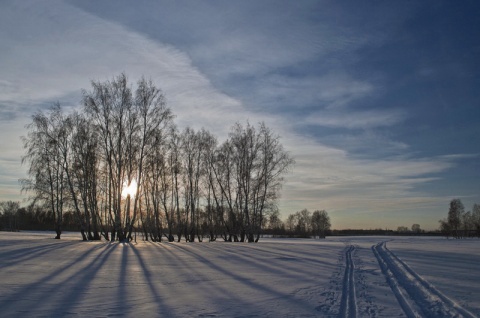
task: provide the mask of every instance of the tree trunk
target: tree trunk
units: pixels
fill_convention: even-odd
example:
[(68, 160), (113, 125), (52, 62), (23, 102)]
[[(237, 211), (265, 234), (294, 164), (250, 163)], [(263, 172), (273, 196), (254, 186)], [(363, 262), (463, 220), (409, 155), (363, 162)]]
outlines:
[(85, 231), (82, 227), (81, 231), (82, 239), (83, 241), (87, 241), (88, 240), (86, 234), (85, 235)]
[(55, 239), (60, 239), (60, 237), (62, 233), (61, 229), (61, 225), (60, 224), (56, 224), (55, 229), (56, 235)]

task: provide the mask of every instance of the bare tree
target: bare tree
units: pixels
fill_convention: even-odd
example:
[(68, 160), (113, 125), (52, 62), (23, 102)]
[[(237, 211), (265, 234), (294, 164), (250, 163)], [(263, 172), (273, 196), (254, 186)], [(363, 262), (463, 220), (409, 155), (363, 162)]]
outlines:
[(261, 232), (265, 214), (276, 210), (276, 200), (278, 196), (284, 180), (283, 176), (294, 163), (294, 161), (284, 149), (280, 141), (280, 137), (275, 135), (263, 122), (260, 125), (258, 142), (260, 143), (259, 152), (259, 159), (258, 161), (259, 167), (254, 179), (255, 183), (253, 187), (253, 233), (250, 234), (249, 241), (252, 241), (252, 234), (256, 235), (256, 241), (258, 241)]
[(472, 209), (472, 218), (473, 226), (475, 230), (477, 238), (478, 237), (480, 237), (480, 205), (476, 204), (475, 203)]
[(407, 233), (409, 232), (409, 228), (406, 226), (401, 226), (397, 227), (397, 232), (400, 233)]
[[(93, 92), (84, 91), (84, 106), (89, 119), (95, 125), (100, 140), (99, 144), (102, 154), (104, 170), (107, 174), (104, 180), (107, 198), (106, 205), (113, 221), (112, 241), (117, 236), (119, 240), (130, 239), (140, 206), (139, 202), (143, 183), (145, 159), (151, 147), (155, 147), (155, 140), (171, 122), (172, 116), (170, 110), (166, 106), (164, 97), (160, 90), (150, 81), (140, 79), (134, 97), (124, 73), (110, 81), (104, 82), (92, 82)], [(130, 193), (122, 199), (122, 191), (126, 186), (130, 187), (133, 183), (137, 184), (134, 194)]]
[(171, 137), (169, 145), (169, 164), (170, 172), (172, 180), (171, 191), (171, 195), (172, 217), (177, 236), (177, 241), (180, 242), (183, 234), (186, 230), (186, 225), (185, 214), (181, 212), (180, 203), (180, 185), (179, 179), (181, 178), (182, 170), (182, 166), (180, 161), (181, 155), (181, 138), (179, 134), (176, 129), (172, 129), (170, 135)]
[(34, 193), (34, 201), (48, 206), (54, 217), (55, 223), (56, 239), (60, 239), (62, 231), (63, 214), (67, 192), (65, 173), (65, 162), (64, 155), (60, 146), (60, 140), (66, 133), (60, 106), (59, 103), (55, 103), (46, 114), (39, 112), (32, 116), (32, 122), (27, 126), (28, 132), (27, 137), (22, 137), (23, 143), (26, 153), (22, 159), (22, 163), (29, 163), (28, 173), (30, 178), (21, 180), (22, 186), (22, 190)]
[(183, 176), (184, 196), (184, 200), (186, 216), (187, 230), (185, 234), (187, 241), (191, 242), (195, 241), (195, 235), (201, 241), (198, 231), (199, 227), (199, 211), (201, 196), (203, 195), (201, 187), (202, 179), (205, 175), (205, 167), (203, 163), (205, 158), (204, 151), (204, 139), (207, 134), (204, 130), (196, 132), (190, 128), (186, 128), (182, 134), (181, 139), (181, 153), (182, 167), (184, 172)]
[(219, 151), (215, 174), (229, 211), (229, 218), (232, 227), (240, 227), (240, 241), (248, 240), (250, 242), (258, 241), (264, 220), (264, 213), (275, 210), (275, 205), (283, 180), (283, 176), (294, 162), (283, 148), (279, 141), (279, 137), (274, 135), (262, 122), (259, 126), (258, 131), (248, 123), (245, 127), (237, 123), (233, 128), (228, 139), (222, 146)]
[(450, 206), (447, 219), (449, 226), (452, 231), (455, 238), (460, 238), (460, 232), (459, 234), (460, 227), (462, 223), (462, 216), (464, 213), (464, 208), (463, 204), (460, 199), (454, 199), (450, 201)]
[[(89, 240), (100, 240), (100, 229), (103, 236), (108, 240), (108, 233), (105, 227), (104, 222), (105, 216), (102, 217), (99, 205), (99, 197), (101, 193), (99, 186), (100, 175), (98, 137), (92, 126), (85, 117), (76, 112), (71, 115), (72, 135), (70, 144), (72, 153), (70, 173), (68, 174), (72, 190), (72, 195), (82, 230), (86, 232)], [(76, 186), (76, 191), (73, 190)], [(81, 214), (80, 210), (84, 211)]]
[(306, 209), (301, 210), (295, 213), (295, 214), (297, 221), (296, 227), (295, 230), (297, 234), (301, 236), (306, 237), (310, 235), (312, 229), (311, 212)]
[(439, 220), (440, 225), (440, 229), (441, 233), (445, 235), (447, 239), (449, 238), (452, 233), (452, 230), (449, 223), (446, 219), (441, 219), (443, 220)]
[(133, 215), (128, 225), (129, 229), (128, 238), (131, 238), (133, 226), (136, 220), (138, 208), (138, 201), (143, 180), (144, 172), (144, 162), (147, 154), (154, 151), (154, 149), (160, 145), (166, 137), (165, 131), (172, 125), (173, 116), (170, 110), (166, 106), (165, 98), (160, 89), (155, 86), (152, 81), (148, 81), (142, 78), (138, 83), (135, 95), (135, 115), (129, 116), (133, 118), (138, 117), (138, 128), (130, 127), (132, 132), (138, 131), (138, 138), (131, 137), (132, 140), (136, 140), (138, 149), (136, 156), (129, 161), (131, 165), (135, 163), (136, 169), (135, 173), (138, 185), (135, 195), (133, 209)]
[(416, 234), (422, 233), (420, 232), (422, 231), (421, 228), (419, 224), (413, 224), (411, 228), (412, 232)]
[(465, 237), (469, 237), (474, 230), (475, 230), (474, 227), (472, 216), (472, 214), (469, 210), (468, 212), (462, 214), (461, 217), (461, 224), (462, 236)]
[(153, 141), (154, 144), (150, 149), (146, 158), (146, 165), (144, 185), (146, 208), (146, 219), (142, 221), (147, 238), (150, 233), (152, 241), (161, 241), (163, 229), (163, 224), (166, 223), (168, 233), (167, 237), (170, 242), (174, 240), (173, 236), (176, 210), (174, 189), (175, 177), (172, 172), (171, 163), (172, 155), (169, 138), (162, 134), (157, 134)]
[(222, 235), (226, 241), (238, 241), (238, 235), (243, 227), (241, 213), (239, 210), (239, 200), (240, 196), (236, 194), (238, 190), (237, 184), (237, 180), (234, 176), (234, 156), (232, 143), (227, 139), (215, 152), (211, 162), (211, 166), (214, 178), (219, 191), (213, 193), (217, 208), (217, 214), (223, 223), (224, 229)]
[(2, 220), (5, 222), (0, 222), (0, 229), (6, 229), (10, 231), (17, 231), (18, 229), (18, 221), (17, 214), (20, 208), (20, 204), (19, 202), (11, 201), (2, 201), (4, 202), (0, 202), (0, 220), (4, 219)]
[(325, 210), (317, 210), (312, 213), (311, 222), (312, 220), (312, 230), (314, 237), (325, 238), (326, 234), (326, 232), (330, 230), (331, 225), (330, 218)]
[(283, 221), (282, 221), (280, 217), (280, 213), (278, 209), (276, 209), (269, 214), (268, 219), (268, 227), (274, 236), (278, 234), (284, 234), (285, 230), (285, 225)]
[(286, 229), (290, 234), (294, 233), (297, 226), (297, 219), (295, 214), (289, 214), (287, 218), (285, 224), (286, 222)]
[(93, 91), (89, 92), (83, 91), (83, 100), (84, 108), (90, 120), (99, 134), (101, 148), (103, 152), (104, 163), (106, 172), (107, 192), (108, 201), (106, 203), (108, 211), (112, 214), (113, 227), (111, 239), (114, 240), (117, 238), (121, 240), (125, 239), (122, 223), (123, 216), (122, 211), (122, 189), (126, 180), (127, 166), (128, 168), (126, 142), (129, 135), (128, 114), (132, 107), (132, 94), (130, 89), (127, 85), (127, 80), (126, 75), (122, 74), (112, 81), (103, 82), (92, 82)]
[(222, 226), (223, 216), (223, 202), (220, 189), (215, 181), (215, 170), (214, 166), (216, 162), (216, 157), (217, 141), (215, 137), (207, 131), (203, 131), (203, 166), (205, 177), (203, 181), (203, 186), (206, 190), (205, 197), (206, 201), (205, 212), (205, 227), (204, 231), (209, 233), (209, 241), (215, 241), (217, 237), (217, 231), (219, 231)]

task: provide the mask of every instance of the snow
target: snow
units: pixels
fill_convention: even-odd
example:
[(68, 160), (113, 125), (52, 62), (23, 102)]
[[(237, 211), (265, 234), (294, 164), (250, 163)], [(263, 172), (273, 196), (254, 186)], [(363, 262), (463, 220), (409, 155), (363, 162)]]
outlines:
[[(480, 316), (480, 251), (478, 239), (456, 240), (434, 237), (329, 237), (325, 240), (291, 239), (262, 239), (257, 244), (216, 242), (190, 243), (157, 243), (138, 241), (138, 243), (82, 242), (78, 233), (65, 233), (60, 240), (54, 240), (51, 232), (26, 232), (16, 233), (0, 232), (0, 317), (113, 317), (343, 317), (407, 317), (409, 305), (418, 316), (460, 315), (472, 317)], [(392, 283), (404, 295), (406, 304), (401, 305), (392, 288)], [(379, 263), (385, 264), (392, 277), (390, 284)], [(422, 302), (409, 296), (412, 291), (421, 294)]]

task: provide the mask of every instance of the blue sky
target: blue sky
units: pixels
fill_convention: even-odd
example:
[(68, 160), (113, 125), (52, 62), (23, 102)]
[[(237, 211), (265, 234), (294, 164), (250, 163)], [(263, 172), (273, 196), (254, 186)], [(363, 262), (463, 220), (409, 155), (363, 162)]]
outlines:
[(32, 114), (58, 101), (67, 108), (80, 105), (81, 89), (89, 89), (91, 80), (107, 80), (124, 71), (133, 83), (143, 75), (154, 80), (163, 91), (180, 127), (207, 128), (222, 139), (236, 121), (264, 122), (282, 137), (282, 142), (298, 162), (286, 179), (279, 206), (284, 216), (302, 209), (327, 209), (335, 228), (395, 228), (418, 223), (425, 229), (437, 228), (439, 219), (445, 217), (451, 198), (461, 198), (467, 210), (480, 201), (480, 26), (480, 3), (473, 1), (137, 1), (0, 1), (0, 200), (22, 200), (18, 179), (24, 177), (26, 168), (19, 164), (23, 152), (20, 139)]

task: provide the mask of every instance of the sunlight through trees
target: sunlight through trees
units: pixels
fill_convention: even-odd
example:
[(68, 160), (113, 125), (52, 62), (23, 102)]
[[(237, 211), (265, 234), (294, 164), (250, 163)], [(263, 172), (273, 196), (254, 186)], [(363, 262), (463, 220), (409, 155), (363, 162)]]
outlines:
[(283, 147), (278, 137), (262, 122), (258, 126), (234, 124), (227, 140), (220, 145), (214, 135), (204, 129), (196, 131), (188, 127), (181, 133), (177, 129), (172, 111), (167, 107), (164, 95), (152, 82), (142, 78), (133, 89), (124, 73), (109, 81), (99, 82), (92, 81), (91, 91), (83, 90), (83, 112), (65, 113), (58, 102), (47, 111), (34, 114), (23, 141), (25, 152), (22, 162), (28, 165), (29, 178), (22, 180), (23, 191), (29, 192), (34, 203), (52, 211), (58, 239), (61, 235), (64, 214), (73, 214), (84, 239), (128, 240), (132, 240), (132, 232), (136, 229), (142, 231), (147, 240), (160, 241), (164, 238), (173, 240), (202, 241), (206, 235), (211, 241), (220, 236), (225, 240), (254, 242), (258, 240), (267, 216), (274, 211), (285, 174), (295, 162)]

